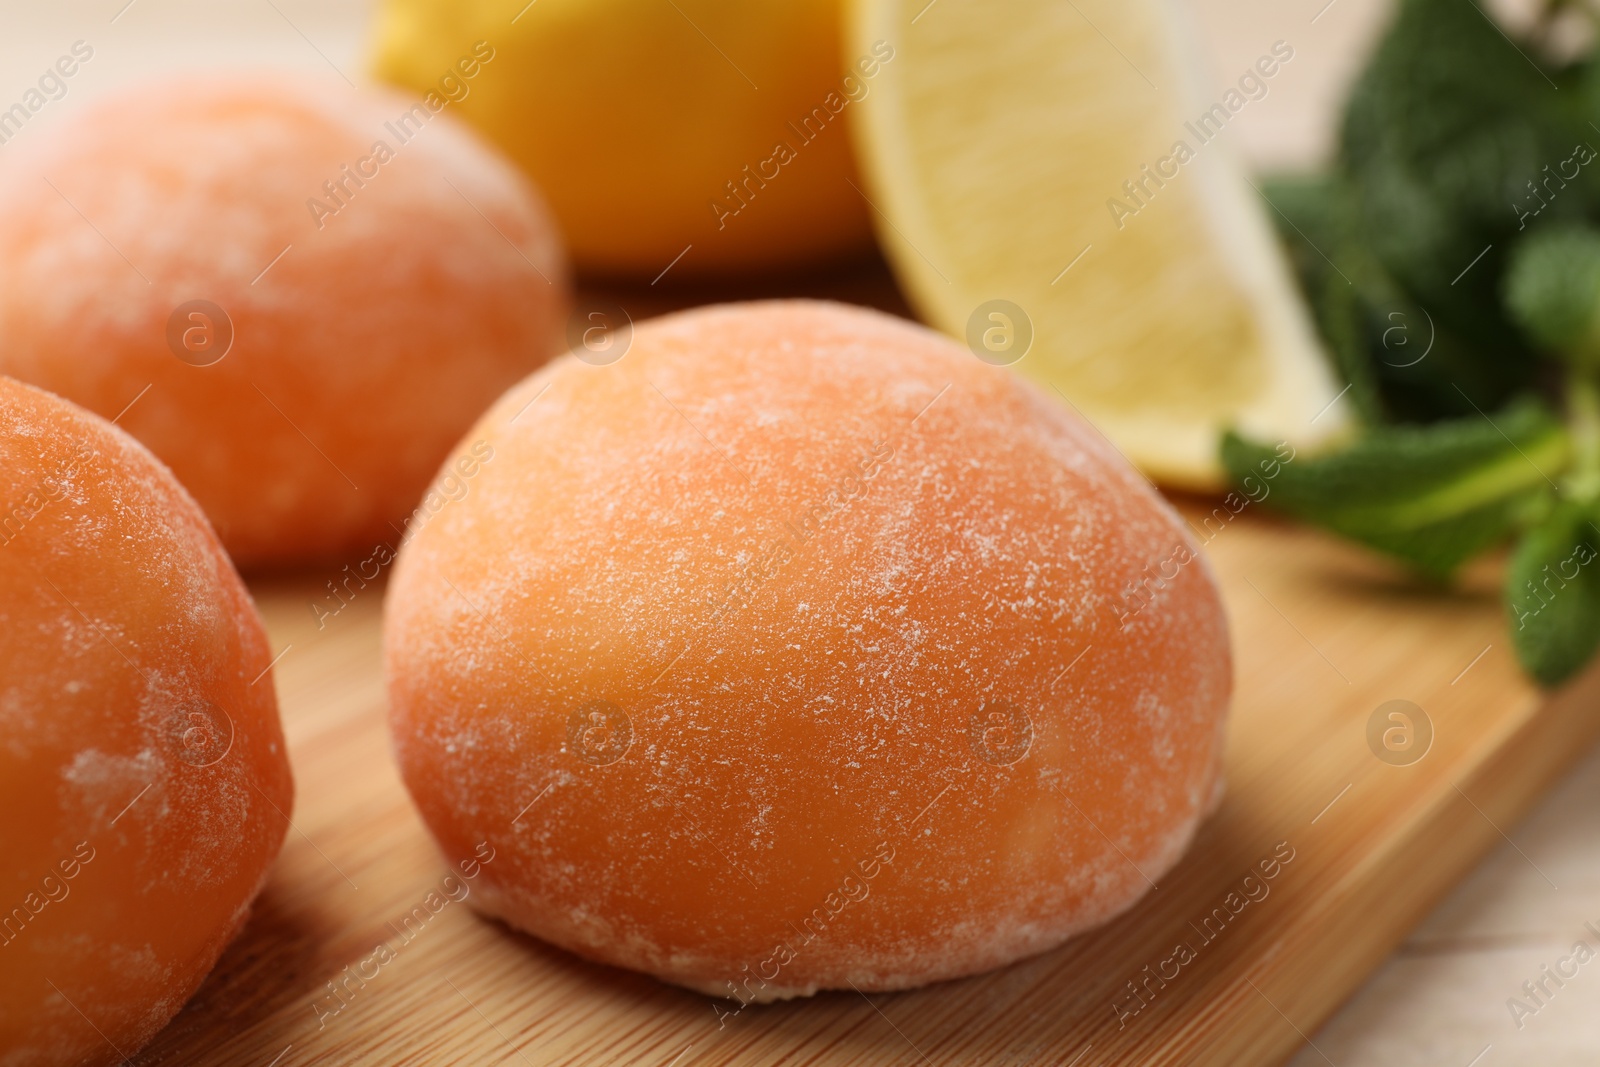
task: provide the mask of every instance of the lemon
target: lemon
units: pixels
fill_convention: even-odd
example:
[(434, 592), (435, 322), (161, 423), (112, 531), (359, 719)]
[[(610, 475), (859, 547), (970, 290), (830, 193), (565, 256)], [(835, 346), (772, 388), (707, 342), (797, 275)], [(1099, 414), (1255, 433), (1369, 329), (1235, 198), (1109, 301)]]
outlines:
[(795, 266), (871, 247), (871, 226), (852, 160), (846, 117), (874, 87), (841, 64), (842, 9), (836, 0), (381, 0), (376, 19), (375, 74), (423, 95), (477, 127), (527, 171), (552, 208), (580, 271), (654, 279), (671, 264), (671, 278)]
[(1291, 44), (1263, 42), (1262, 58), (1214, 100), (1190, 89), (1182, 32), (1166, 2), (1153, 0), (858, 0), (849, 17), (847, 55), (884, 43), (896, 53), (851, 119), (871, 201), (881, 213), (880, 239), (911, 302), (930, 324), (969, 341), (980, 358), (1006, 363), (1062, 394), (1144, 471), (1169, 485), (1205, 489), (1219, 485), (1218, 437), (1230, 426), (1257, 438), (1310, 444), (1339, 430), (1345, 409), (1259, 199), (1229, 153), (1230, 126), (1294, 64)]

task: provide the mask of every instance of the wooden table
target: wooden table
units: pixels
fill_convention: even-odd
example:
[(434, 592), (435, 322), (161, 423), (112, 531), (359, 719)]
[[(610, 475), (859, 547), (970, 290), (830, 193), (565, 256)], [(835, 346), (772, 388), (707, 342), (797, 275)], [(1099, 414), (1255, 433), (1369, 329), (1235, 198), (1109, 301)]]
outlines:
[(1600, 963), (1587, 963), (1564, 986), (1548, 985), (1554, 993), (1534, 1014), (1511, 1010), (1508, 1000), (1535, 1006), (1520, 986), (1526, 981), (1539, 981), (1542, 967), (1556, 965), (1579, 939), (1600, 949), (1600, 894), (1600, 754), (1589, 755), (1521, 825), (1504, 827), (1510, 838), (1422, 922), (1356, 996), (1311, 1039), (1317, 1042), (1294, 1059), (1292, 1067), (1360, 1067), (1364, 1065), (1484, 1067), (1524, 1064), (1540, 1067), (1591, 1067), (1600, 1057)]
[[(1455, 593), (1420, 590), (1362, 552), (1247, 511), (1218, 532), (1206, 548), (1221, 577), (1236, 647), (1238, 685), (1227, 756), (1229, 794), (1184, 861), (1128, 915), (1053, 952), (985, 976), (870, 999), (850, 992), (749, 1010), (722, 1028), (709, 998), (586, 962), (480, 919), (462, 905), (450, 904), (336, 1015), (327, 1015), (327, 982), (395, 936), (394, 925), (447, 873), (401, 787), (388, 754), (379, 666), (381, 587), (369, 587), (322, 630), (310, 609), (323, 574), (255, 583), (280, 661), (275, 673), (299, 789), (292, 833), (251, 922), (193, 1002), (136, 1062), (303, 1065), (366, 1062), (433, 1064), (634, 1062), (662, 1064), (937, 1063), (1254, 1063), (1286, 1060), (1445, 892), (1489, 850), (1529, 804), (1600, 732), (1600, 673), (1592, 672), (1551, 702), (1530, 687), (1507, 655), (1493, 565), (1480, 566)], [(1421, 758), (1399, 758), (1371, 746), (1369, 724), (1380, 704), (1412, 700), (1434, 730)], [(1263, 859), (1289, 854), (1268, 893), (1207, 941), (1197, 929)], [(1135, 1009), (1127, 987), (1186, 939), (1199, 955)], [(1188, 518), (1198, 525), (1210, 505), (1188, 503)]]

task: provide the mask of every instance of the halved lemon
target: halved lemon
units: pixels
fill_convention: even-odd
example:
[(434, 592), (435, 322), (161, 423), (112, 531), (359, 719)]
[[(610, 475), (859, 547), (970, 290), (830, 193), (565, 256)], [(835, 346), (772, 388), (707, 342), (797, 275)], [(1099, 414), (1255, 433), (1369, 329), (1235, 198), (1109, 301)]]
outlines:
[(858, 0), (849, 15), (848, 58), (891, 53), (852, 116), (852, 130), (883, 244), (907, 295), (927, 322), (970, 343), (979, 357), (1006, 363), (1061, 393), (1149, 475), (1172, 486), (1206, 489), (1220, 485), (1219, 437), (1229, 426), (1260, 439), (1314, 445), (1347, 422), (1338, 389), (1257, 195), (1231, 154), (1232, 124), (1293, 66), (1293, 46), (1263, 41), (1262, 58), (1213, 100), (1194, 90), (1181, 16), (1164, 0)]

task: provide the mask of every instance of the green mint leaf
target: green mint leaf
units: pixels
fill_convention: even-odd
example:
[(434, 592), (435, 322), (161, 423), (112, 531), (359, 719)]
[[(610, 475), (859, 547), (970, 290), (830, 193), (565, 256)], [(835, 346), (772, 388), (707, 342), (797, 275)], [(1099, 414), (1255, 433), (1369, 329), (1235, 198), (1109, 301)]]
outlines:
[(1512, 639), (1519, 659), (1528, 673), (1545, 685), (1556, 685), (1574, 674), (1591, 659), (1600, 640), (1600, 529), (1595, 528), (1593, 507), (1563, 501), (1539, 526), (1529, 531), (1515, 550), (1508, 569), (1505, 595)]
[(1340, 376), (1350, 386), (1348, 400), (1364, 423), (1386, 422), (1390, 414), (1382, 393), (1366, 327), (1366, 303), (1350, 275), (1362, 276), (1360, 268), (1372, 263), (1370, 255), (1358, 245), (1356, 219), (1344, 183), (1332, 175), (1278, 177), (1265, 182), (1262, 191), (1318, 327)]
[(1589, 125), (1582, 71), (1544, 63), (1536, 43), (1515, 40), (1490, 20), (1484, 4), (1468, 0), (1402, 0), (1396, 18), (1354, 90), (1344, 119), (1341, 159), (1358, 190), (1363, 232), (1388, 270), (1447, 329), (1511, 360), (1535, 357), (1500, 305), (1500, 278), (1512, 238), (1533, 225), (1584, 218), (1600, 199), (1600, 167), (1577, 161), (1600, 137)]
[(1522, 329), (1539, 345), (1589, 367), (1600, 363), (1600, 232), (1588, 226), (1560, 225), (1529, 232), (1515, 246), (1505, 281), (1505, 302)]
[(1540, 405), (1531, 401), (1515, 405), (1490, 419), (1480, 415), (1425, 425), (1372, 428), (1341, 451), (1317, 457), (1301, 456), (1284, 463), (1275, 478), (1264, 482), (1259, 472), (1274, 450), (1229, 434), (1222, 445), (1222, 461), (1244, 493), (1278, 510), (1384, 552), (1430, 578), (1445, 579), (1465, 561), (1506, 538), (1544, 508), (1554, 496), (1552, 481), (1566, 466), (1571, 448), (1566, 429)]
[(1351, 387), (1347, 398), (1364, 422), (1421, 422), (1476, 413), (1467, 395), (1493, 410), (1530, 385), (1537, 364), (1530, 360), (1507, 359), (1502, 349), (1472, 344), (1439, 324), (1439, 317), (1413, 299), (1389, 273), (1362, 236), (1355, 186), (1340, 174), (1273, 179), (1263, 189), (1320, 331), (1342, 377)]

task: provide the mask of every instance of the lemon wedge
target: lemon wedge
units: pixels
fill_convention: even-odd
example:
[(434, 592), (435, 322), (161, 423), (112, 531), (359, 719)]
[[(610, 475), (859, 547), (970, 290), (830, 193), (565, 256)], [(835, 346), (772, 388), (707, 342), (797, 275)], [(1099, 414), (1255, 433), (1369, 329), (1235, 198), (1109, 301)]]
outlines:
[(1221, 484), (1218, 439), (1229, 426), (1259, 439), (1315, 446), (1349, 420), (1262, 203), (1230, 151), (1239, 115), (1264, 97), (1295, 59), (1289, 42), (1263, 42), (1262, 57), (1213, 99), (1195, 91), (1179, 14), (1161, 0), (858, 0), (848, 14), (847, 58), (893, 50), (852, 119), (852, 132), (884, 248), (908, 297), (925, 321), (970, 343), (980, 359), (1007, 364), (1065, 397), (1148, 475), (1174, 487), (1212, 489)]

